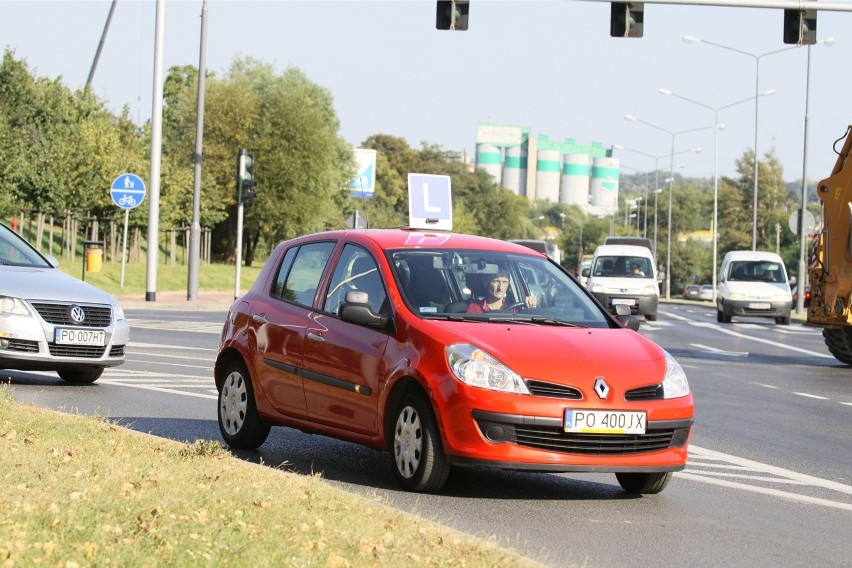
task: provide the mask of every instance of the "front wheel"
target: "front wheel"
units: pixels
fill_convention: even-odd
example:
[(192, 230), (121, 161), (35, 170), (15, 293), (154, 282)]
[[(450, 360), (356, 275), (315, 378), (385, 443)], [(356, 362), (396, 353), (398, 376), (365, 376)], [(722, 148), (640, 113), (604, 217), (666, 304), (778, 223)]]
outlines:
[(838, 360), (847, 365), (852, 365), (852, 328), (847, 326), (839, 329), (831, 329), (825, 328), (822, 332), (824, 339), (826, 345), (831, 354), (835, 356)]
[(229, 446), (240, 449), (255, 449), (262, 445), (270, 433), (270, 426), (262, 422), (258, 413), (250, 377), (244, 364), (240, 361), (233, 361), (227, 368), (225, 378), (219, 391), (218, 402), (218, 420), (220, 431), (224, 439)]
[(94, 382), (102, 375), (104, 368), (100, 367), (86, 367), (88, 368), (65, 369), (57, 371), (57, 373), (61, 379), (69, 383), (76, 384), (90, 384)]
[(790, 325), (791, 321), (791, 316), (789, 313), (788, 315), (780, 317), (776, 317), (775, 320), (776, 324), (781, 325)]
[(409, 393), (401, 399), (394, 414), (395, 418), (392, 438), (393, 448), (394, 472), (398, 482), (404, 489), (416, 492), (438, 492), (446, 482), (451, 467), (444, 454), (435, 418), (430, 405), (423, 395), (416, 393)]
[(656, 494), (661, 492), (668, 484), (673, 474), (672, 472), (658, 472), (656, 473), (616, 473), (617, 480), (623, 489), (628, 493), (641, 494)]
[(650, 322), (657, 321), (658, 316), (656, 312), (655, 313), (651, 313), (645, 314), (645, 319)]

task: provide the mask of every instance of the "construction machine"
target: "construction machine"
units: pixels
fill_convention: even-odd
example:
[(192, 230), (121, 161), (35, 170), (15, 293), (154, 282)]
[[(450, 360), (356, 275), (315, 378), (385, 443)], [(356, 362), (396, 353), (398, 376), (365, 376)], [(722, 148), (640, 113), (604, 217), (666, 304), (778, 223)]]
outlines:
[(809, 272), (811, 288), (811, 299), (807, 314), (807, 324), (822, 327), (824, 340), (830, 352), (840, 361), (852, 366), (852, 229), (852, 161), (848, 160), (852, 146), (852, 124), (845, 133), (845, 142), (830, 176), (817, 184), (817, 193), (821, 201), (822, 219), (821, 228), (815, 237)]

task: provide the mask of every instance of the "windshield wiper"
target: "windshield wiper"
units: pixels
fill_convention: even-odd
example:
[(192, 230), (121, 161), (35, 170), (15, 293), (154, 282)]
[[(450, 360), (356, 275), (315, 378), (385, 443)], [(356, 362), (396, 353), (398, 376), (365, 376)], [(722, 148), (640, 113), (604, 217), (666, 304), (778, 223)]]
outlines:
[(581, 325), (549, 317), (539, 316), (499, 315), (488, 317), (486, 321), (498, 323), (514, 323), (533, 324), (548, 325), (568, 327), (587, 327)]

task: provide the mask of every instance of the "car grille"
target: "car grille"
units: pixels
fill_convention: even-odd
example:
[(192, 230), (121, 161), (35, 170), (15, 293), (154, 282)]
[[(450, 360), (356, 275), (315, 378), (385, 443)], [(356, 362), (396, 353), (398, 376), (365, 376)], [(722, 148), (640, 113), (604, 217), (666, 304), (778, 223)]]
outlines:
[(111, 347), (109, 354), (110, 357), (120, 357), (125, 355), (125, 345), (115, 345)]
[(566, 433), (563, 429), (556, 427), (515, 425), (515, 443), (522, 446), (576, 454), (599, 455), (622, 455), (656, 451), (666, 449), (672, 446), (675, 429), (652, 430), (643, 435), (605, 435)]
[(577, 389), (572, 387), (528, 379), (525, 382), (531, 394), (535, 396), (570, 399), (583, 399), (582, 393)]
[(49, 348), (51, 355), (59, 357), (97, 358), (101, 358), (106, 348), (102, 346), (63, 345), (52, 343), (48, 343)]
[(111, 323), (112, 317), (112, 311), (110, 307), (97, 306), (76, 304), (84, 310), (85, 318), (83, 322), (79, 323), (72, 320), (70, 314), (70, 307), (75, 304), (61, 303), (54, 303), (32, 302), (31, 304), (45, 321), (54, 325), (65, 325), (81, 327), (107, 327)]
[(37, 341), (24, 340), (18, 339), (9, 339), (8, 344), (7, 351), (16, 351), (37, 353), (39, 350), (39, 346)]
[(632, 401), (657, 400), (662, 400), (664, 397), (663, 384), (657, 384), (644, 387), (637, 388), (629, 390), (625, 393), (625, 400)]

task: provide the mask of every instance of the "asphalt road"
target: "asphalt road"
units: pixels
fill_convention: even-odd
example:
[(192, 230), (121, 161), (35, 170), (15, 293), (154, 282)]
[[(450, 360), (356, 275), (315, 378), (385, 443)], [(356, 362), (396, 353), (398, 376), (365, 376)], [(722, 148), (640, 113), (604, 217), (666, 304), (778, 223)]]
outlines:
[[(714, 310), (699, 304), (662, 304), (659, 321), (644, 323), (639, 331), (671, 352), (685, 368), (696, 399), (697, 417), (687, 470), (677, 474), (663, 494), (636, 498), (623, 493), (612, 474), (535, 474), (484, 469), (456, 470), (441, 495), (410, 494), (396, 488), (388, 455), (351, 444), (283, 428), (275, 428), (260, 452), (240, 452), (246, 460), (280, 466), (308, 475), (319, 471), (330, 483), (467, 532), (488, 536), (552, 566), (624, 567), (641, 566), (852, 566), (852, 373), (828, 354), (818, 330), (800, 325), (776, 326), (771, 320), (735, 319), (733, 324), (716, 324)], [(224, 308), (211, 304), (208, 311), (168, 309), (181, 306), (133, 306), (127, 310), (133, 330), (127, 365), (109, 370), (92, 386), (67, 386), (53, 374), (0, 371), (0, 379), (11, 382), (13, 396), (22, 401), (70, 412), (99, 413), (135, 429), (178, 440), (219, 439), (212, 368)]]

